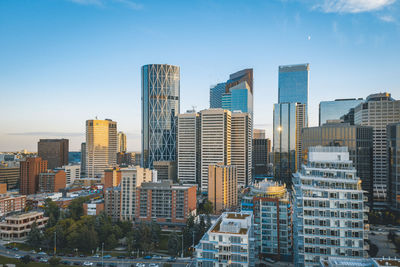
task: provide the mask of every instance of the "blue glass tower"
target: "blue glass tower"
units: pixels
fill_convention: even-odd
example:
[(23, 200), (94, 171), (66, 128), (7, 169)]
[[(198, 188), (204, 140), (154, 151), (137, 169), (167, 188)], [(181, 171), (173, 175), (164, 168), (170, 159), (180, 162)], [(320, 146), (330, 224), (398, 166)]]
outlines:
[(362, 98), (357, 99), (353, 98), (354, 99), (337, 99), (334, 101), (321, 101), (319, 105), (319, 126), (321, 126), (327, 122), (329, 120), (338, 120), (343, 116), (347, 114), (350, 110), (350, 109), (354, 108), (364, 101)]
[(278, 103), (299, 103), (303, 104), (308, 105), (309, 76), (309, 63), (305, 64), (280, 66), (279, 67), (279, 74), (278, 97)]
[(218, 83), (218, 84), (210, 88), (210, 108), (222, 108), (222, 99), (224, 92), (225, 94), (226, 83)]
[(165, 64), (151, 64), (142, 66), (142, 143), (141, 166), (152, 169), (154, 161), (175, 161), (176, 155), (176, 118), (179, 113), (180, 81), (179, 67)]
[(250, 90), (250, 87), (246, 81), (243, 81), (235, 86), (230, 88), (228, 93), (223, 94), (222, 101), (222, 108), (232, 111), (241, 111), (241, 112), (253, 114), (253, 99), (252, 94)]

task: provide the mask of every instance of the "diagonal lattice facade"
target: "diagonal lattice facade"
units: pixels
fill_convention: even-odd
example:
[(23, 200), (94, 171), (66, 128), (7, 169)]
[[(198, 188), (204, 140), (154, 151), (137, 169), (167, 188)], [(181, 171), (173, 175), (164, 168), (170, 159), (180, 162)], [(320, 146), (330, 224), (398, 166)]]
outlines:
[(163, 64), (151, 64), (142, 66), (142, 144), (141, 165), (147, 168), (153, 168), (153, 161), (175, 161), (176, 157), (176, 117), (179, 113), (180, 79), (180, 70), (178, 66)]

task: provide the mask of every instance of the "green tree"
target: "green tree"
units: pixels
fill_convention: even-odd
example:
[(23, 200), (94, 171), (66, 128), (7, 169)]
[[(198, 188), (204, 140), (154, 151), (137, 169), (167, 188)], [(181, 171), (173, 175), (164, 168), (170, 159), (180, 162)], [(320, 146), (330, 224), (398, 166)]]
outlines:
[(34, 222), (31, 227), (31, 231), (29, 232), (27, 240), (27, 244), (31, 246), (32, 247), (39, 247), (42, 243), (43, 239), (43, 235), (39, 228), (37, 226), (36, 222)]
[(53, 201), (49, 198), (48, 197), (45, 201), (43, 209), (44, 209), (44, 215), (47, 217), (49, 217), (49, 220), (46, 226), (47, 227), (51, 227), (55, 225), (59, 219), (60, 215), (60, 209), (54, 201)]
[(199, 214), (212, 214), (214, 210), (213, 205), (212, 201), (211, 203), (208, 199), (204, 200), (199, 206)]
[(68, 206), (68, 210), (71, 218), (75, 220), (81, 219), (79, 218), (84, 215), (83, 204), (89, 200), (91, 198), (88, 196), (86, 197), (80, 197), (75, 199), (71, 201), (70, 205)]
[(179, 242), (180, 243), (178, 239), (179, 239), (178, 235), (174, 232), (173, 232), (169, 235), (168, 242), (168, 254), (174, 257), (178, 255), (180, 248)]
[(60, 264), (61, 258), (59, 258), (54, 256), (50, 258), (49, 261), (50, 266), (56, 266)]
[(21, 258), (22, 263), (27, 264), (32, 260), (30, 256), (28, 255), (26, 255)]

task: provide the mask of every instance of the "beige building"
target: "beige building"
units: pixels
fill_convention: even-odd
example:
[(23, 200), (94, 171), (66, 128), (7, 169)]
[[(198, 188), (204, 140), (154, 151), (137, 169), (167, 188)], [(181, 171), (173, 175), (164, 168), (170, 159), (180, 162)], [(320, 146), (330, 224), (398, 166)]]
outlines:
[(127, 150), (127, 145), (126, 134), (121, 131), (119, 132), (118, 133), (118, 152), (126, 152)]
[(86, 176), (90, 178), (97, 177), (102, 177), (104, 174), (104, 170), (108, 168), (116, 166), (116, 158), (118, 146), (117, 133), (117, 123), (111, 120), (107, 119), (105, 120), (87, 120), (86, 123)]
[(157, 180), (161, 181), (162, 180), (171, 180), (176, 181), (176, 162), (172, 161), (154, 161), (153, 163), (153, 167), (157, 172)]
[(120, 216), (121, 220), (133, 220), (135, 216), (135, 208), (137, 196), (136, 195), (136, 188), (140, 186), (144, 182), (152, 182), (153, 178), (153, 171), (149, 169), (142, 168), (138, 166), (131, 168), (125, 168), (121, 169), (121, 211)]
[(224, 165), (231, 165), (231, 112), (227, 110), (217, 108), (215, 109), (208, 109), (200, 111), (201, 123), (201, 189), (204, 193), (208, 191), (208, 187), (209, 165), (214, 165), (220, 163)]
[(22, 241), (26, 239), (31, 229), (32, 223), (36, 222), (37, 227), (40, 229), (44, 228), (49, 218), (44, 216), (44, 212), (38, 212), (31, 212), (15, 215), (9, 216), (4, 219), (6, 220), (0, 223), (0, 236), (1, 240), (15, 240)]
[(236, 166), (237, 172), (237, 178), (238, 186), (243, 187), (247, 187), (252, 181), (252, 119), (249, 113), (233, 112), (231, 119), (231, 165)]
[(238, 201), (237, 188), (237, 166), (215, 165), (209, 165), (208, 170), (209, 170), (208, 185), (208, 200), (213, 203), (214, 213), (220, 213), (224, 211), (228, 210), (237, 206)]

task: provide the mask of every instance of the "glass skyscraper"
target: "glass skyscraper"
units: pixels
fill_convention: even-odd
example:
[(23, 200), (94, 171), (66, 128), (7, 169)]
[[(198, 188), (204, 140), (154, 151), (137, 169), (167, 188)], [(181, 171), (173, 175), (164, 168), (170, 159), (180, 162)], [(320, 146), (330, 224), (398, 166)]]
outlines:
[(142, 144), (141, 163), (143, 167), (152, 168), (154, 161), (175, 161), (176, 153), (176, 118), (179, 113), (180, 81), (180, 71), (178, 66), (163, 64), (151, 64), (142, 66)]
[(309, 74), (310, 67), (308, 63), (306, 64), (280, 66), (279, 68), (278, 103), (294, 103), (296, 102), (308, 105)]
[(226, 84), (227, 83), (218, 83), (218, 84), (210, 88), (210, 108), (222, 108), (222, 97), (225, 92)]
[(353, 98), (354, 99), (337, 99), (334, 101), (321, 101), (319, 105), (319, 126), (321, 126), (327, 122), (329, 120), (339, 120), (344, 116), (349, 113), (351, 109), (356, 107), (356, 106), (364, 101), (361, 97), (357, 99)]

